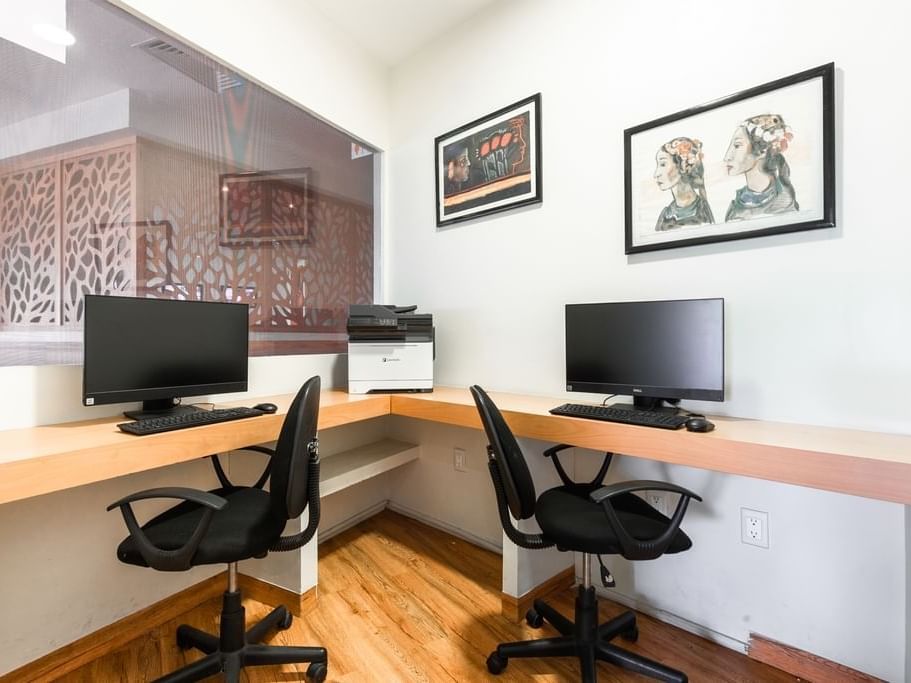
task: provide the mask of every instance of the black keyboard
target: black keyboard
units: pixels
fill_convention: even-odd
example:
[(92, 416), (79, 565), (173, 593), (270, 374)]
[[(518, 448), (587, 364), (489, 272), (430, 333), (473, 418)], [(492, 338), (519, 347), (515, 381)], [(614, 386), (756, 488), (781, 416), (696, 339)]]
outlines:
[(118, 424), (118, 428), (125, 432), (136, 435), (145, 435), (216, 423), (264, 415), (261, 411), (246, 407), (206, 410), (176, 415), (150, 418)]
[(551, 414), (613, 422), (669, 429), (677, 429), (683, 426), (688, 420), (687, 416), (654, 411), (624, 409), (608, 406), (577, 404), (565, 404), (549, 410)]

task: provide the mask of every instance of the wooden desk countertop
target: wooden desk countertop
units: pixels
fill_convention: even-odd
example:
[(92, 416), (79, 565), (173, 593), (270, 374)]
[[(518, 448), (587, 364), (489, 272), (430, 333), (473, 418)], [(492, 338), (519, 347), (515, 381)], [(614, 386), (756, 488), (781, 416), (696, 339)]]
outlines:
[[(127, 419), (122, 416), (4, 431), (0, 431), (0, 504), (194, 459), (276, 439), (293, 394), (252, 399), (223, 405), (252, 405), (266, 401), (278, 404), (279, 410), (275, 414), (138, 437), (121, 432), (115, 425)], [(322, 391), (318, 428), (325, 429), (389, 414), (389, 397), (385, 395), (351, 395), (341, 391)]]
[[(519, 436), (601, 450), (715, 471), (822, 489), (911, 505), (911, 435), (892, 434), (755, 420), (709, 416), (716, 426), (714, 432), (693, 433), (682, 430), (669, 430), (550, 415), (547, 410), (567, 401), (558, 398), (490, 392), (490, 396), (501, 410), (514, 433)], [(391, 397), (392, 414), (481, 429), (481, 423), (468, 389), (439, 387), (429, 394), (396, 394)]]
[[(517, 436), (614, 452), (708, 470), (753, 477), (911, 505), (911, 436), (720, 417), (711, 417), (717, 428), (711, 433), (690, 433), (683, 430), (667, 430), (549, 415), (548, 410), (564, 401), (560, 398), (490, 393)], [(293, 395), (244, 399), (242, 406), (269, 400), (279, 406), (277, 414), (140, 437), (122, 433), (115, 427), (122, 417), (0, 431), (0, 504), (5, 503), (274, 440)], [(468, 389), (437, 387), (433, 393), (350, 395), (341, 391), (322, 391), (319, 427), (325, 429), (390, 414), (479, 429), (480, 422)]]

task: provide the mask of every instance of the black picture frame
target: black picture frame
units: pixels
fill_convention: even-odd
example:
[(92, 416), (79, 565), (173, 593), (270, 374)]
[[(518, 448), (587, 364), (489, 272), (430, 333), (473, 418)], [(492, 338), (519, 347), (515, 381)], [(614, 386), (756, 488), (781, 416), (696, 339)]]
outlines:
[[(831, 227), (836, 226), (835, 167), (835, 62), (813, 68), (624, 130), (625, 254), (630, 254)], [(727, 151), (718, 149), (729, 118)], [(711, 150), (703, 141), (706, 135), (715, 142)], [(800, 131), (790, 128), (794, 120), (800, 121)], [(716, 219), (727, 203), (723, 222)], [(797, 163), (801, 188), (793, 174)], [(656, 191), (666, 194), (664, 199), (656, 201)], [(649, 165), (653, 173), (645, 178)], [(768, 185), (762, 189), (763, 175)], [(672, 202), (664, 206), (669, 194)]]
[(219, 175), (219, 210), (220, 244), (224, 246), (247, 246), (280, 242), (307, 242), (310, 236), (311, 184), (311, 169), (307, 167), (260, 172), (228, 173)]
[(541, 94), (537, 93), (441, 135), (435, 138), (435, 172), (436, 224), (438, 228), (543, 201), (541, 142)]

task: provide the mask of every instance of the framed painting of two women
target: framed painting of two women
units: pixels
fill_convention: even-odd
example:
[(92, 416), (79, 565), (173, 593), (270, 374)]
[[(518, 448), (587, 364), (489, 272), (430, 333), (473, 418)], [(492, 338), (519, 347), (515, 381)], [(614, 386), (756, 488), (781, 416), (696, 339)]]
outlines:
[(834, 131), (834, 63), (830, 63), (629, 129), (624, 132), (626, 254), (835, 226)]

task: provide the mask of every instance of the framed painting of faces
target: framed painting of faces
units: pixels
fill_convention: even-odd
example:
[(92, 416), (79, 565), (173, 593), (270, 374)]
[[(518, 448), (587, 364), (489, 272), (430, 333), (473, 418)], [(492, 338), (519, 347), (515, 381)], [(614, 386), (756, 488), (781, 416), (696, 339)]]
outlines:
[(439, 136), (435, 140), (436, 222), (439, 227), (542, 201), (541, 154), (541, 97), (538, 93)]
[(835, 226), (834, 97), (834, 62), (625, 130), (625, 250), (627, 254)]

